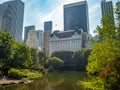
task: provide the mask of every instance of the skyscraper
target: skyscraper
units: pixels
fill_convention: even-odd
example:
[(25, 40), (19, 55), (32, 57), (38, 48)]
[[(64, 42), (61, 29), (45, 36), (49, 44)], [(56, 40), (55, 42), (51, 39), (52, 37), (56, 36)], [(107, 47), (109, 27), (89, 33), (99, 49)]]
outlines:
[(65, 31), (69, 30), (82, 29), (83, 29), (83, 32), (88, 32), (89, 34), (89, 21), (88, 12), (88, 8), (87, 1), (83, 1), (79, 2), (66, 5), (64, 5), (64, 29)]
[(37, 37), (39, 45), (40, 50), (43, 50), (44, 38), (44, 32), (42, 30), (38, 30), (36, 31), (37, 33)]
[(50, 41), (50, 37), (52, 30), (52, 21), (47, 21), (49, 22), (45, 22), (44, 25), (44, 50), (48, 55), (49, 53), (49, 47)]
[(29, 26), (26, 26), (24, 32), (24, 43), (25, 43), (28, 37), (28, 34), (30, 30), (35, 30), (35, 26), (33, 25)]
[(19, 42), (22, 42), (22, 38), (23, 26), (24, 10), (24, 3), (20, 0), (13, 0), (6, 2), (2, 4), (0, 4), (0, 29), (4, 30), (3, 31), (11, 33), (14, 39)]
[(48, 21), (44, 23), (44, 31), (51, 31), (52, 29), (52, 21)]
[[(111, 15), (111, 18), (113, 18), (112, 23), (113, 25), (114, 23), (114, 19), (113, 6), (112, 1), (110, 1), (102, 0), (101, 3), (102, 16), (102, 18), (106, 15)], [(103, 24), (105, 23), (104, 21)]]
[(37, 33), (36, 30), (32, 29), (34, 30), (30, 30), (28, 34), (28, 39), (27, 37), (26, 44), (31, 48), (37, 48), (35, 49), (39, 50), (39, 45), (37, 37)]

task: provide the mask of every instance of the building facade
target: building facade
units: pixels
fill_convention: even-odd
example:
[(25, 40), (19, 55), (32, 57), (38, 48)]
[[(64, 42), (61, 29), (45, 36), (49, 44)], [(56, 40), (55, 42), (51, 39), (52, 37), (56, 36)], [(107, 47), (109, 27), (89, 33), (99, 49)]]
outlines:
[(26, 43), (30, 48), (35, 48), (39, 49), (39, 43), (37, 38), (37, 34), (36, 30), (30, 30), (28, 34), (28, 37)]
[(66, 5), (64, 5), (64, 29), (65, 31), (69, 30), (82, 29), (83, 29), (83, 32), (88, 32), (89, 34), (89, 21), (88, 10), (88, 6), (87, 1), (83, 1), (79, 2)]
[(11, 33), (14, 39), (19, 42), (22, 42), (23, 25), (24, 11), (24, 3), (20, 0), (12, 0), (7, 2), (6, 2), (2, 4), (0, 4), (0, 29), (4, 30), (3, 31)]
[(35, 26), (33, 25), (29, 26), (26, 26), (24, 32), (24, 43), (25, 43), (28, 37), (28, 34), (30, 30), (35, 30)]
[(45, 22), (44, 25), (44, 50), (49, 56), (49, 48), (50, 40), (50, 36), (52, 32), (52, 21), (47, 21), (49, 22)]
[[(101, 6), (102, 18), (106, 15), (110, 15), (111, 17), (112, 18), (113, 18), (112, 22), (110, 23), (114, 24), (114, 16), (113, 9), (113, 5), (112, 1), (110, 1), (102, 0), (101, 2)], [(105, 22), (102, 23), (105, 24)], [(109, 23), (108, 21), (107, 23)]]
[(42, 50), (43, 51), (44, 46), (43, 48), (44, 42), (44, 32), (42, 30), (38, 30), (36, 31), (37, 33), (37, 37), (39, 45), (40, 50)]
[(80, 30), (75, 30), (61, 31), (55, 31), (51, 34), (50, 43), (50, 51), (49, 55), (51, 55), (53, 52), (58, 51), (74, 51), (81, 50), (82, 46), (82, 34), (83, 30), (79, 29)]

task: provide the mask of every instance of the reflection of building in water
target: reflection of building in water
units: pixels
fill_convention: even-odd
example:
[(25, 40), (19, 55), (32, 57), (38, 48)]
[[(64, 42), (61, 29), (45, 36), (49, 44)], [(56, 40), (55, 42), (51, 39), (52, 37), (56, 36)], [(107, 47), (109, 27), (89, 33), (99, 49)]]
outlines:
[(0, 4), (0, 29), (4, 30), (3, 31), (11, 33), (15, 40), (21, 42), (22, 42), (22, 38), (23, 24), (24, 10), (24, 3), (20, 0), (13, 0), (6, 2), (2, 4)]

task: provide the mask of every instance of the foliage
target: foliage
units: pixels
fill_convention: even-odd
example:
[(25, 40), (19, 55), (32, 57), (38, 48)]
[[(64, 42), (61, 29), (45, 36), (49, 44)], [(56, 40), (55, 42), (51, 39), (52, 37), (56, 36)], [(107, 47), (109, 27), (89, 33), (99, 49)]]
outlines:
[(33, 80), (34, 79), (38, 79), (43, 77), (43, 74), (39, 72), (35, 72), (37, 73), (32, 73), (28, 75), (28, 79)]
[(48, 57), (46, 53), (42, 51), (38, 52), (38, 54), (39, 64), (43, 66), (47, 63)]
[(20, 69), (11, 68), (8, 72), (8, 77), (11, 78), (18, 79), (22, 79), (23, 77), (27, 77), (27, 75), (19, 70)]
[[(57, 52), (53, 52), (51, 56), (52, 57), (57, 57), (63, 60), (64, 62), (64, 64), (62, 68), (61, 66), (61, 70), (72, 70), (73, 68), (74, 67), (71, 67), (76, 65), (72, 62), (74, 62), (73, 57), (72, 59), (73, 52), (69, 51), (55, 51)], [(74, 65), (73, 66), (73, 64), (74, 64)]]
[(56, 57), (53, 57), (49, 59), (49, 66), (54, 67), (51, 69), (55, 70), (59, 70), (62, 66), (64, 62), (64, 61)]
[(27, 45), (18, 43), (14, 43), (14, 54), (15, 52), (14, 57), (12, 61), (12, 67), (15, 68), (21, 68), (22, 69), (27, 68), (32, 64), (31, 53), (29, 47)]
[(6, 32), (4, 32), (0, 30), (0, 76), (4, 76), (4, 75), (10, 78), (15, 79), (21, 79), (25, 77), (28, 77), (29, 75), (28, 73), (32, 74), (31, 78), (33, 76), (35, 78), (41, 77), (41, 72), (46, 74), (45, 69), (43, 67), (39, 67), (39, 69), (42, 71), (36, 72), (38, 71), (34, 72), (30, 72), (30, 70), (28, 70), (32, 64), (33, 66), (34, 64), (39, 65), (38, 58), (38, 54), (37, 50), (32, 48), (31, 50), (27, 45), (21, 43), (15, 42), (10, 34)]
[(33, 70), (40, 72), (42, 72), (44, 76), (45, 75), (47, 74), (47, 70), (42, 66), (33, 64), (34, 65), (31, 65), (30, 69)]
[(88, 60), (88, 56), (90, 55), (91, 49), (88, 49), (84, 48), (84, 49), (77, 51), (73, 53), (73, 58), (75, 62), (74, 61), (76, 68), (76, 70), (85, 71), (86, 71), (86, 67)]
[(83, 49), (75, 52), (67, 51), (61, 51), (55, 52), (50, 56), (53, 57), (57, 57), (63, 60), (64, 62), (64, 63), (61, 68), (61, 70), (68, 70), (66, 71), (71, 70), (75, 70), (73, 71), (77, 70), (82, 71), (86, 71), (86, 67), (88, 60), (87, 61), (89, 54), (90, 56), (91, 49), (87, 49), (85, 48)]
[[(99, 33), (99, 39), (103, 39), (103, 41), (98, 43), (97, 41), (95, 44), (95, 46), (94, 46), (90, 56), (89, 55), (89, 59), (87, 67), (88, 76), (89, 76), (88, 80), (84, 81), (81, 82), (83, 86), (87, 89), (94, 90), (119, 90), (120, 88), (120, 56), (120, 48), (119, 50), (120, 44), (120, 30), (119, 26), (120, 22), (117, 23), (119, 23), (115, 28), (115, 25), (111, 23), (112, 18), (108, 17), (110, 16), (105, 16), (107, 17), (103, 19), (105, 21), (110, 23), (107, 23), (102, 26), (104, 27), (98, 27), (97, 29)], [(117, 16), (119, 16), (120, 16), (120, 9), (118, 9), (120, 4), (118, 5), (117, 3), (117, 10), (119, 10), (117, 14)], [(117, 18), (117, 20), (120, 21), (120, 18), (118, 17)]]
[(38, 54), (37, 49), (33, 48), (31, 48), (31, 53), (33, 64), (39, 64), (38, 59)]
[[(11, 59), (13, 58), (14, 51), (13, 53), (13, 44), (14, 42), (12, 37), (9, 33), (5, 32), (4, 32), (0, 30), (0, 62), (1, 68), (5, 73), (6, 73), (10, 67), (11, 63)], [(6, 72), (5, 72), (5, 71), (6, 71)]]

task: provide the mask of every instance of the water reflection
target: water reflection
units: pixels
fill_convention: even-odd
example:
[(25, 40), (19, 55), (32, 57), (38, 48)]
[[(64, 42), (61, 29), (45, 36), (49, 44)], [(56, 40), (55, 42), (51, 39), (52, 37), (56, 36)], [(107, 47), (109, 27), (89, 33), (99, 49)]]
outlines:
[(83, 90), (83, 88), (77, 85), (77, 81), (83, 79), (84, 77), (85, 76), (78, 72), (63, 72), (61, 73), (49, 73), (49, 75), (47, 77), (40, 80), (37, 80), (33, 83), (28, 84), (14, 85), (1, 88), (0, 89), (1, 90)]

